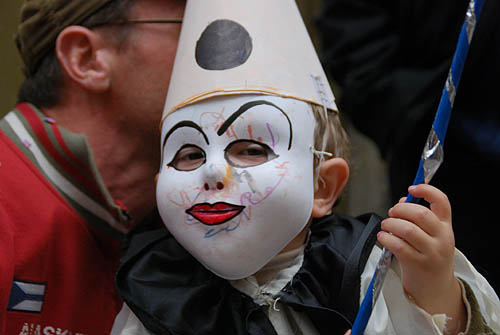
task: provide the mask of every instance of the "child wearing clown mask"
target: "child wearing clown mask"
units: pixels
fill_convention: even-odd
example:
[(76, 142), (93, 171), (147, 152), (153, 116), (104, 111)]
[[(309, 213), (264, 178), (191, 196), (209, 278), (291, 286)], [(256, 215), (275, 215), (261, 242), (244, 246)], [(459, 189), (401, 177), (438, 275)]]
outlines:
[[(126, 303), (114, 325), (112, 334), (342, 334), (350, 328), (384, 246), (396, 255), (365, 334), (444, 334), (500, 332), (500, 303), (491, 288), (460, 252), (454, 250), (450, 203), (443, 193), (429, 185), (419, 185), (408, 189), (411, 194), (430, 203), (430, 208), (401, 202), (393, 207), (385, 220), (375, 215), (354, 218), (330, 213), (350, 175), (347, 162), (348, 142), (330, 91), (314, 52), (298, 56), (308, 68), (303, 75), (301, 66), (285, 63), (303, 50), (289, 50), (278, 30), (266, 29), (265, 34), (258, 35), (259, 26), (245, 21), (246, 17), (271, 15), (278, 12), (285, 17), (298, 17), (294, 5), (257, 0), (235, 4), (232, 20), (218, 19), (217, 8), (225, 7), (224, 18), (230, 17), (224, 1), (188, 1), (177, 57), (162, 123), (162, 161), (157, 182), (158, 209), (167, 228), (135, 235), (117, 275), (117, 286)], [(216, 53), (232, 44), (249, 52), (233, 59), (234, 52), (226, 52), (222, 58), (202, 50), (207, 38), (211, 47), (220, 43), (212, 34), (219, 36), (230, 35)], [(282, 51), (287, 57), (269, 61), (274, 66), (261, 73), (250, 64), (261, 64)], [(274, 53), (259, 59), (259, 51), (269, 49), (256, 44), (271, 40)], [(293, 34), (299, 41), (307, 38), (300, 29)]]
[[(249, 95), (216, 98), (182, 108), (168, 116), (163, 123), (163, 162), (157, 183), (159, 209), (169, 231), (155, 231), (136, 236), (129, 257), (118, 274), (118, 284), (127, 304), (122, 312), (122, 330), (115, 324), (115, 334), (164, 334), (168, 331), (191, 334), (342, 334), (349, 328), (359, 304), (360, 292), (366, 290), (381, 252), (375, 240), (393, 251), (398, 261), (394, 261), (368, 327), (367, 334), (440, 334), (456, 334), (467, 329), (486, 333), (500, 326), (493, 316), (499, 311), (497, 299), (489, 286), (458, 251), (454, 251), (450, 204), (443, 193), (428, 184), (410, 188), (410, 193), (430, 202), (431, 210), (416, 204), (398, 203), (389, 212), (389, 218), (382, 221), (382, 232), (378, 233), (381, 219), (374, 215), (355, 219), (329, 213), (347, 181), (349, 170), (345, 159), (348, 149), (347, 139), (336, 113), (328, 112), (327, 122), (322, 107), (287, 98)], [(327, 131), (331, 134), (323, 151), (318, 150)]]

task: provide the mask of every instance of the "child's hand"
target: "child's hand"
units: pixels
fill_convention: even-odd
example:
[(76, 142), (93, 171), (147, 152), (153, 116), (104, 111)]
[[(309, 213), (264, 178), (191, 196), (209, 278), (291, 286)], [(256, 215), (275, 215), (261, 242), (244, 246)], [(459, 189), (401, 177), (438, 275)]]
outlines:
[(448, 324), (448, 332), (453, 333), (465, 325), (465, 309), (461, 296), (461, 288), (453, 273), (454, 259), (454, 238), (451, 221), (451, 207), (446, 195), (433, 186), (422, 184), (421, 185), (409, 187), (409, 193), (416, 197), (425, 199), (430, 205), (430, 209), (418, 204), (404, 203), (405, 198), (389, 210), (389, 217), (382, 222), (382, 231), (378, 236), (378, 240), (397, 257), (401, 265), (402, 271), (402, 281), (405, 292), (414, 299), (416, 304), (431, 314), (438, 314), (445, 313), (453, 319)]

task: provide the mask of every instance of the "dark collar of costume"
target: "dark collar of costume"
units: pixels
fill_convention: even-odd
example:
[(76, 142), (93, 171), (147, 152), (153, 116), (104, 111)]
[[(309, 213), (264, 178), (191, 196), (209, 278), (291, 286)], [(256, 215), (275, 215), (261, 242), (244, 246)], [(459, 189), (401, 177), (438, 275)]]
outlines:
[[(148, 330), (158, 334), (276, 334), (262, 309), (249, 297), (233, 288), (230, 283), (207, 270), (182, 247), (177, 242), (165, 228), (133, 236), (116, 278), (117, 288), (124, 299)], [(350, 328), (359, 304), (360, 275), (376, 239), (376, 233), (379, 229), (380, 218), (368, 215), (357, 219), (336, 215), (332, 215), (313, 222), (309, 243), (305, 250), (303, 265), (293, 279), (278, 295), (283, 302), (300, 312), (306, 313), (320, 333), (343, 333)]]

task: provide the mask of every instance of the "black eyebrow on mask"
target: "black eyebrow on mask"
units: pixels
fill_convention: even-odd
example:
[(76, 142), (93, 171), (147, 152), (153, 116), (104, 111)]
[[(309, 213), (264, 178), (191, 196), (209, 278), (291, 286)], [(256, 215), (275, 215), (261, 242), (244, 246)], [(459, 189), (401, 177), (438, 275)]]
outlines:
[(288, 150), (290, 150), (292, 141), (293, 134), (291, 121), (288, 116), (281, 108), (274, 104), (268, 101), (262, 100), (257, 100), (255, 101), (248, 102), (243, 105), (226, 120), (217, 132), (218, 137), (219, 136), (223, 135), (229, 126), (242, 114), (251, 108), (260, 105), (268, 105), (273, 107), (277, 109), (282, 112), (287, 119), (289, 124), (289, 129), (290, 135), (289, 139)]
[(167, 140), (172, 133), (179, 128), (184, 127), (191, 127), (199, 131), (203, 136), (208, 146), (209, 142), (208, 138), (200, 126), (193, 122), (188, 120), (186, 120), (178, 123), (171, 128), (165, 137), (165, 138), (162, 145), (162, 149), (163, 149), (165, 145)]

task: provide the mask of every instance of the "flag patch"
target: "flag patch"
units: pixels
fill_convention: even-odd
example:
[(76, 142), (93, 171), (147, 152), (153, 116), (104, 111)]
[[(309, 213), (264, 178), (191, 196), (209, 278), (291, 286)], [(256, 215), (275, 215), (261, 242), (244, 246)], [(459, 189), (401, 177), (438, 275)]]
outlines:
[(46, 285), (42, 283), (25, 282), (19, 281), (14, 281), (12, 287), (7, 310), (11, 311), (24, 312), (36, 313), (40, 313), (42, 310)]

